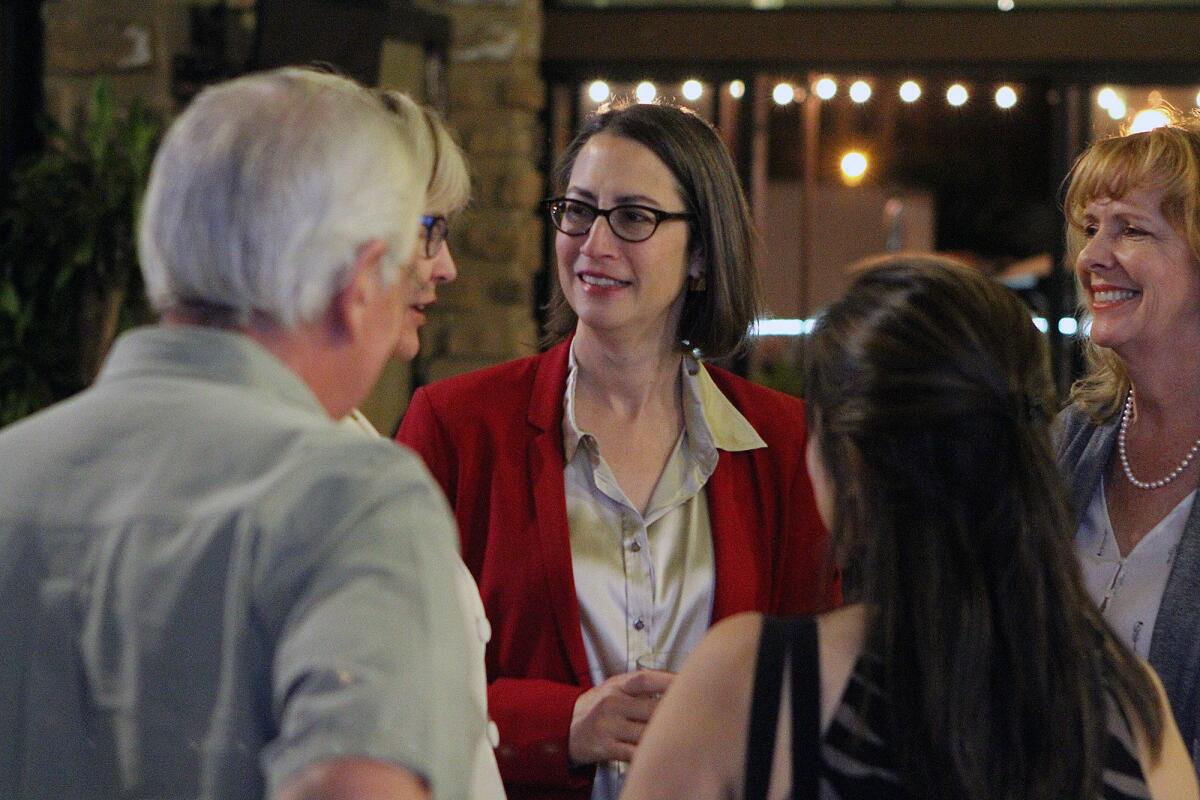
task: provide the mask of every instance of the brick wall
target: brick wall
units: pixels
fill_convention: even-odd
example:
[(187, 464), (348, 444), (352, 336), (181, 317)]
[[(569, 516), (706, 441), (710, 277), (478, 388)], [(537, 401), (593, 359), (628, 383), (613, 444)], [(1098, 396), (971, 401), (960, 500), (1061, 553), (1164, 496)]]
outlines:
[(533, 277), (542, 265), (542, 222), (535, 210), (544, 190), (544, 178), (539, 169), (545, 138), (539, 116), (544, 104), (545, 88), (538, 75), (542, 22), (541, 0), (454, 0), (432, 5), (450, 16), (453, 30), (448, 73), (449, 121), (466, 153), (473, 177), (473, 202), (456, 222), (451, 242), (460, 272), (456, 283), (440, 291), (443, 299), (430, 323), (426, 340), (427, 378), (437, 379), (536, 351), (537, 332), (533, 317)]
[[(466, 152), (473, 178), (473, 203), (455, 222), (450, 241), (459, 269), (458, 282), (439, 291), (441, 301), (431, 312), (418, 371), (423, 380), (434, 380), (534, 352), (538, 335), (533, 314), (534, 275), (541, 269), (543, 227), (535, 207), (543, 192), (543, 175), (539, 170), (545, 139), (540, 120), (545, 88), (538, 75), (542, 28), (541, 0), (426, 0), (422, 7), (448, 15), (453, 25), (448, 67), (448, 123)], [(109, 76), (119, 103), (140, 96), (155, 108), (172, 111), (172, 59), (189, 48), (189, 7), (214, 3), (194, 0), (46, 0), (45, 9), (46, 64), (45, 81), (47, 110), (66, 125), (78, 118), (97, 76)], [(406, 365), (392, 365), (366, 408), (373, 421), (385, 432), (393, 427), (406, 404), (410, 384)], [(382, 75), (413, 70), (386, 53), (381, 53)], [(229, 6), (252, 9), (253, 0), (237, 0)]]
[(123, 104), (138, 96), (155, 108), (168, 112), (174, 105), (171, 90), (172, 57), (188, 47), (188, 7), (202, 4), (191, 0), (47, 0), (43, 3), (45, 26), (45, 91), (47, 112), (64, 124), (71, 125), (85, 106), (95, 80), (102, 75), (109, 78), (117, 101)]

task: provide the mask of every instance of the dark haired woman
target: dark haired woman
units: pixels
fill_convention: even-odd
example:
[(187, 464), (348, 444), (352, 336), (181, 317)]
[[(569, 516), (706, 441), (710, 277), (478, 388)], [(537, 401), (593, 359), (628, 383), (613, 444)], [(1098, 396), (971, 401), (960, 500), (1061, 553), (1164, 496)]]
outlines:
[(1156, 677), (1111, 632), (1087, 597), (1072, 550), (1071, 524), (1051, 450), (1047, 423), (1052, 394), (1044, 343), (1025, 308), (1006, 290), (965, 267), (935, 258), (899, 257), (863, 275), (821, 319), (810, 343), (808, 463), (820, 509), (844, 564), (854, 568), (863, 601), (814, 619), (741, 615), (716, 628), (688, 662), (650, 725), (630, 772), (625, 798), (873, 798), (939, 798), (959, 800), (1057, 800), (1061, 798), (1197, 798), (1196, 779)]
[[(556, 236), (557, 282), (546, 353), (427, 386), (415, 395), (397, 438), (422, 454), (451, 501), (463, 536), (463, 557), (478, 581), (495, 634), (488, 651), (489, 708), (500, 729), (498, 759), (510, 798), (614, 798), (643, 729), (685, 654), (697, 644), (713, 620), (746, 610), (786, 613), (824, 611), (838, 601), (837, 585), (822, 573), (826, 543), (802, 459), (805, 431), (802, 403), (702, 363), (692, 353), (720, 357), (741, 347), (758, 310), (748, 209), (728, 155), (715, 130), (692, 112), (665, 104), (609, 108), (590, 120), (565, 155), (558, 175), (560, 195), (546, 204)], [(649, 656), (666, 669), (637, 671), (637, 660)]]

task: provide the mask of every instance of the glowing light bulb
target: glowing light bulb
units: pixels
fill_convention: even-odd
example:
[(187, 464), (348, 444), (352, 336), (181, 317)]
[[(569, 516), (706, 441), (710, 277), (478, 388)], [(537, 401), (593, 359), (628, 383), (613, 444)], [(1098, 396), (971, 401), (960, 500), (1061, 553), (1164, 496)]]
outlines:
[(833, 99), (837, 92), (837, 83), (832, 78), (826, 77), (817, 81), (814, 87), (814, 91), (820, 99), (825, 100)]
[(639, 103), (649, 103), (653, 102), (657, 95), (657, 90), (653, 83), (647, 81), (643, 81), (636, 86), (635, 95)]
[(995, 94), (995, 101), (998, 106), (1003, 109), (1010, 109), (1017, 103), (1017, 96), (1015, 90), (1011, 87), (1006, 85), (998, 88)]
[(692, 79), (684, 82), (682, 86), (682, 93), (685, 99), (692, 101), (699, 100), (703, 93), (703, 86), (699, 80)]
[(911, 103), (920, 98), (922, 91), (920, 85), (914, 81), (908, 80), (903, 83), (899, 88), (899, 95), (902, 100), (907, 103)]
[(1116, 120), (1122, 120), (1127, 116), (1128, 110), (1125, 102), (1116, 96), (1106, 108), (1106, 112), (1111, 119)]
[(866, 81), (858, 80), (853, 83), (849, 90), (849, 95), (852, 101), (860, 104), (865, 102), (871, 97), (872, 89), (870, 85)]
[(1005, 13), (1011, 11), (1015, 8), (1015, 4), (1014, 0), (997, 0), (997, 9)]
[(779, 83), (774, 88), (772, 94), (773, 100), (777, 105), (784, 106), (792, 102), (795, 96), (795, 90), (789, 83)]
[(745, 90), (745, 83), (740, 80), (734, 80), (729, 85), (729, 93), (732, 98), (739, 99), (744, 96)]
[(947, 91), (946, 96), (947, 100), (951, 105), (956, 107), (961, 106), (967, 102), (969, 95), (967, 90), (963, 85), (955, 83)]
[(588, 95), (591, 100), (596, 103), (601, 103), (607, 100), (610, 95), (610, 89), (607, 83), (602, 80), (595, 80), (589, 86), (588, 91)]
[(1096, 96), (1097, 105), (1101, 108), (1106, 110), (1110, 108), (1113, 104), (1121, 102), (1119, 97), (1115, 90), (1111, 87), (1105, 87), (1100, 89)]
[(1155, 128), (1167, 126), (1170, 122), (1169, 115), (1160, 109), (1154, 108), (1140, 111), (1135, 115), (1130, 127), (1129, 133), (1139, 133), (1148, 131)]
[(868, 159), (864, 153), (857, 151), (848, 151), (843, 156), (840, 163), (840, 167), (842, 172), (844, 181), (848, 184), (853, 185), (861, 181), (868, 168)]

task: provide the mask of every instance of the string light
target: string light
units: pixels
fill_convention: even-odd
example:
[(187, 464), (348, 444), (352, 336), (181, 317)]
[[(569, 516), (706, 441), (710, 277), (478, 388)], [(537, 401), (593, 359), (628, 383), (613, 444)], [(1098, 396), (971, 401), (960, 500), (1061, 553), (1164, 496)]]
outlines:
[(652, 103), (657, 95), (657, 90), (653, 83), (647, 81), (643, 81), (636, 86), (635, 95), (639, 102), (645, 104)]
[(899, 95), (902, 100), (907, 103), (911, 103), (920, 98), (922, 91), (920, 85), (912, 80), (906, 80), (899, 88)]
[(1100, 108), (1107, 110), (1115, 103), (1120, 103), (1124, 105), (1117, 93), (1112, 87), (1106, 86), (1099, 90), (1096, 96), (1096, 102)]
[(1139, 133), (1166, 126), (1171, 122), (1167, 113), (1157, 108), (1141, 110), (1135, 115), (1130, 127), (1130, 133)]
[(590, 85), (588, 89), (588, 97), (595, 103), (601, 103), (607, 100), (610, 95), (610, 88), (606, 82), (602, 80), (595, 80)]
[(824, 77), (817, 81), (815, 85), (814, 90), (818, 97), (823, 100), (830, 100), (836, 95), (838, 87), (836, 81), (828, 77)]
[(744, 96), (745, 90), (745, 83), (740, 80), (735, 80), (730, 82), (728, 90), (731, 97), (735, 99), (739, 99)]
[(773, 88), (772, 96), (775, 103), (780, 106), (785, 106), (791, 103), (795, 97), (795, 90), (789, 83), (779, 83)]
[(853, 102), (861, 104), (866, 102), (871, 97), (872, 91), (871, 85), (861, 79), (853, 83), (849, 90), (849, 96)]
[(1017, 103), (1017, 96), (1015, 90), (1007, 84), (998, 88), (995, 94), (995, 101), (998, 106), (1003, 109), (1010, 109)]
[(840, 164), (844, 182), (850, 185), (857, 185), (863, 178), (868, 168), (868, 160), (865, 154), (859, 151), (847, 151), (842, 158)]
[(686, 100), (693, 101), (699, 100), (703, 93), (703, 86), (699, 80), (691, 79), (684, 82), (682, 86), (682, 94)]
[(957, 107), (961, 106), (967, 102), (969, 95), (967, 90), (963, 85), (956, 83), (948, 88), (946, 95), (947, 101), (953, 106)]

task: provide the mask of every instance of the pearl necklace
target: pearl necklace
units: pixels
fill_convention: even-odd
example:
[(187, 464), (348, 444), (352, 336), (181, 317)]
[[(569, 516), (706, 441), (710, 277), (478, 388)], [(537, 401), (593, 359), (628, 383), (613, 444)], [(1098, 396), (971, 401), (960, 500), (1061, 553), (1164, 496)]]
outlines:
[(1118, 449), (1119, 457), (1125, 476), (1131, 484), (1140, 489), (1147, 490), (1152, 490), (1160, 488), (1168, 484), (1180, 476), (1200, 450), (1200, 438), (1197, 439), (1177, 467), (1165, 477), (1157, 480), (1146, 482), (1141, 481), (1134, 476), (1129, 464), (1126, 447), (1126, 437), (1133, 407), (1133, 391), (1131, 387), (1124, 404), (1118, 435)]

